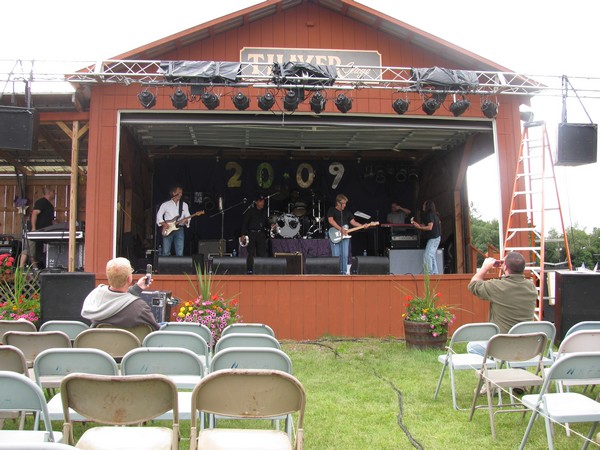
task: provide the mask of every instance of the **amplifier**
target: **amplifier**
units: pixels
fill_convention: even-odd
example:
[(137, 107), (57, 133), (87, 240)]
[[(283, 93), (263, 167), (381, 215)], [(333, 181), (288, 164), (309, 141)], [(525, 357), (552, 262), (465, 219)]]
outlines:
[(419, 241), (417, 233), (403, 233), (401, 234), (392, 234), (390, 238), (390, 248), (394, 249), (405, 248), (419, 248)]
[(171, 306), (178, 303), (177, 301), (172, 298), (172, 291), (142, 291), (141, 298), (149, 305), (156, 320), (159, 324), (163, 322), (169, 322)]
[[(68, 268), (68, 259), (69, 255), (68, 253), (69, 247), (67, 242), (58, 243), (52, 242), (47, 244), (46, 259), (46, 268), (61, 268), (65, 269)], [(83, 242), (76, 242), (75, 263), (75, 270), (83, 270), (84, 264), (84, 246)]]
[(285, 258), (287, 262), (286, 274), (303, 274), (303, 254), (299, 252), (295, 253), (277, 253), (273, 253), (275, 258)]

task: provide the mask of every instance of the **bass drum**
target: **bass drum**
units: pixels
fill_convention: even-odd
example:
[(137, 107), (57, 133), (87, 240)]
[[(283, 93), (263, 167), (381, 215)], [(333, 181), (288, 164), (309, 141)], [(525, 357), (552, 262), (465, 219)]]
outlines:
[(294, 238), (299, 234), (300, 230), (300, 224), (298, 219), (295, 215), (291, 214), (283, 214), (278, 217), (277, 221), (277, 225), (278, 233), (281, 237), (286, 238)]

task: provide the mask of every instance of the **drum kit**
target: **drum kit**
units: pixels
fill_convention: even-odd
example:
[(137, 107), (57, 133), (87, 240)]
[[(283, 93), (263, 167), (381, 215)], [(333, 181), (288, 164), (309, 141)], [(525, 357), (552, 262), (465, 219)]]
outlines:
[(312, 208), (308, 207), (307, 203), (300, 201), (293, 202), (288, 205), (288, 212), (274, 212), (269, 218), (269, 224), (274, 225), (271, 229), (271, 237), (307, 239), (323, 237), (324, 229), (321, 222), (325, 219), (322, 215), (323, 210), (321, 201), (314, 199), (312, 203)]

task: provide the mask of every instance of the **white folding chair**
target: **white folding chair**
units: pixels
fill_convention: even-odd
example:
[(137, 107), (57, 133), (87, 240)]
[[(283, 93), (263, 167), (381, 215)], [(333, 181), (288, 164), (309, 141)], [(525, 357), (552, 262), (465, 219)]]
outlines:
[[(438, 396), (446, 368), (448, 368), (450, 373), (451, 392), (454, 409), (458, 410), (462, 409), (458, 405), (456, 397), (456, 390), (455, 371), (462, 370), (474, 370), (481, 369), (483, 362), (480, 354), (460, 353), (455, 353), (455, 347), (457, 344), (474, 341), (487, 341), (493, 336), (499, 333), (499, 327), (495, 324), (490, 322), (488, 323), (478, 323), (466, 324), (458, 328), (452, 336), (446, 353), (438, 356), (438, 361), (443, 364), (434, 397), (434, 401)], [(496, 362), (492, 359), (487, 359), (485, 363), (488, 368), (495, 367)]]
[[(192, 409), (190, 433), (190, 449), (218, 449), (225, 450), (264, 449), (301, 450), (303, 446), (303, 422), (306, 399), (304, 390), (300, 382), (290, 374), (281, 371), (263, 370), (222, 370), (207, 375), (195, 388), (192, 397)], [(241, 429), (221, 428), (199, 429), (196, 410), (213, 415), (224, 415), (228, 417), (266, 419), (284, 416), (291, 420), (291, 414), (297, 412), (295, 443), (292, 435), (282, 431), (270, 429)], [(291, 432), (291, 425), (286, 429)]]
[[(107, 425), (90, 428), (82, 434), (77, 443), (77, 447), (91, 450), (100, 449), (126, 448), (132, 450), (160, 449), (165, 450), (177, 449), (179, 441), (179, 426), (177, 389), (174, 383), (162, 375), (152, 375), (108, 376), (76, 373), (66, 376), (61, 385), (61, 393), (65, 420), (62, 433), (68, 438), (70, 444), (74, 444), (73, 427), (71, 416), (71, 410), (90, 421)], [(172, 428), (147, 426), (138, 426), (167, 412), (172, 412)]]
[(559, 359), (550, 367), (539, 394), (526, 395), (522, 397), (522, 404), (532, 412), (519, 449), (524, 449), (533, 424), (539, 415), (543, 416), (545, 421), (548, 449), (554, 450), (552, 427), (552, 422), (564, 423), (593, 422), (583, 448), (587, 447), (588, 442), (592, 437), (600, 418), (600, 403), (580, 393), (565, 392), (559, 393), (550, 393), (551, 382), (564, 382), (568, 380), (575, 380), (596, 379), (600, 378), (600, 352), (571, 353)]
[(215, 346), (215, 353), (227, 348), (238, 347), (248, 347), (271, 348), (281, 349), (281, 346), (278, 340), (271, 336), (266, 334), (231, 333), (221, 337)]
[[(62, 433), (53, 431), (48, 412), (46, 400), (42, 389), (26, 376), (21, 374), (9, 371), (0, 371), (0, 411), (23, 411), (36, 413), (36, 418), (33, 430), (0, 430), (0, 442), (9, 443), (13, 443), (20, 442), (24, 443), (37, 442), (60, 442), (62, 439)], [(44, 425), (44, 431), (38, 431), (38, 421), (40, 414)]]
[(35, 324), (26, 320), (22, 319), (16, 320), (6, 320), (2, 319), (4, 320), (0, 320), (0, 341), (3, 337), (7, 331), (35, 332), (37, 331)]
[(275, 334), (272, 328), (265, 324), (259, 323), (235, 323), (229, 325), (222, 330), (221, 337), (231, 333), (242, 333), (263, 334), (267, 334), (275, 338)]
[(90, 327), (85, 323), (80, 321), (70, 320), (51, 320), (43, 323), (40, 327), (40, 332), (49, 331), (61, 331), (68, 335), (72, 342), (74, 341), (78, 334)]
[(74, 348), (94, 348), (102, 350), (110, 354), (118, 363), (126, 353), (132, 349), (140, 347), (142, 342), (132, 333), (126, 330), (117, 328), (90, 328), (78, 334), (73, 344)]
[(173, 347), (184, 348), (190, 350), (199, 356), (204, 365), (204, 371), (208, 373), (208, 369), (210, 362), (208, 343), (198, 334), (190, 332), (180, 331), (160, 331), (160, 330), (149, 334), (142, 342), (142, 347)]
[(18, 348), (23, 352), (29, 368), (33, 367), (33, 363), (38, 354), (47, 349), (54, 348), (72, 348), (71, 339), (64, 333), (59, 331), (33, 332), (7, 331), (3, 337), (3, 343), (7, 345), (12, 345)]
[(205, 325), (196, 323), (186, 322), (169, 322), (162, 324), (159, 331), (183, 331), (195, 333), (201, 336), (205, 340), (209, 347), (210, 352), (212, 352), (214, 347), (213, 335), (210, 329)]
[[(526, 334), (540, 332), (544, 333), (547, 337), (547, 347), (545, 350), (542, 360), (542, 366), (547, 367), (551, 365), (554, 361), (553, 350), (553, 345), (556, 334), (556, 329), (553, 323), (546, 321), (528, 321), (515, 324), (508, 332), (508, 334)], [(526, 361), (514, 362), (510, 363), (511, 367), (515, 368), (534, 367), (537, 365), (537, 359), (534, 359)]]

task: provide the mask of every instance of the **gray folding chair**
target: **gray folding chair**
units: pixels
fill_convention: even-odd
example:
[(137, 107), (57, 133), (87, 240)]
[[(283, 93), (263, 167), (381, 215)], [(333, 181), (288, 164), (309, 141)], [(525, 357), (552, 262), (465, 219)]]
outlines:
[(43, 323), (40, 327), (40, 332), (49, 331), (61, 331), (68, 335), (73, 342), (78, 334), (90, 327), (85, 323), (80, 321), (70, 320), (52, 320)]
[(212, 352), (214, 347), (213, 335), (210, 329), (205, 325), (196, 323), (186, 322), (167, 322), (160, 326), (160, 331), (180, 331), (191, 332), (199, 335), (205, 340), (209, 347), (209, 351)]
[(190, 350), (199, 356), (204, 365), (205, 372), (208, 372), (208, 369), (210, 362), (209, 350), (207, 342), (198, 334), (184, 331), (160, 331), (160, 330), (149, 334), (144, 340), (142, 344), (143, 347), (173, 347), (184, 348)]
[(20, 349), (23, 353), (27, 362), (28, 367), (32, 367), (34, 361), (38, 354), (47, 349), (54, 348), (72, 348), (71, 339), (64, 333), (60, 331), (36, 332), (30, 332), (8, 331), (3, 335), (3, 343), (7, 345), (12, 345)]
[(271, 336), (266, 334), (231, 333), (221, 337), (215, 346), (215, 353), (227, 348), (238, 347), (248, 347), (271, 348), (281, 349), (281, 346), (278, 340)]
[[(271, 370), (222, 370), (207, 375), (196, 387), (192, 395), (192, 409), (190, 433), (190, 450), (200, 449), (233, 448), (239, 450), (259, 448), (301, 450), (303, 446), (303, 422), (306, 399), (304, 390), (300, 382), (290, 374), (284, 372)], [(288, 434), (282, 431), (269, 429), (241, 429), (221, 428), (199, 429), (196, 410), (212, 415), (224, 415), (228, 417), (241, 418), (271, 419), (284, 416), (292, 421), (292, 413), (297, 413), (296, 432), (295, 441), (291, 433), (292, 425), (287, 426)]]
[[(438, 361), (443, 364), (434, 397), (434, 401), (437, 398), (442, 382), (446, 368), (449, 368), (452, 399), (454, 409), (460, 410), (456, 397), (456, 388), (455, 371), (462, 370), (476, 370), (480, 369), (484, 363), (480, 354), (460, 353), (455, 353), (455, 346), (460, 343), (464, 343), (474, 341), (487, 341), (493, 336), (499, 333), (499, 327), (495, 324), (490, 322), (488, 323), (478, 323), (466, 324), (458, 328), (454, 333), (447, 348), (447, 353), (438, 356)], [(495, 367), (496, 362), (492, 359), (488, 359), (484, 362), (488, 368)]]
[(90, 328), (82, 332), (77, 336), (73, 344), (74, 348), (96, 348), (104, 351), (112, 356), (118, 363), (125, 354), (133, 348), (137, 348), (141, 346), (139, 339), (132, 333), (126, 330), (117, 328)]
[(19, 320), (0, 320), (0, 340), (3, 338), (4, 334), (8, 331), (36, 332), (37, 330), (35, 324), (26, 320), (21, 319)]
[[(542, 365), (545, 367), (549, 366), (554, 362), (553, 349), (553, 345), (556, 333), (556, 329), (553, 323), (546, 321), (529, 321), (525, 322), (522, 322), (515, 325), (508, 331), (508, 334), (524, 334), (542, 332), (547, 336), (547, 344), (542, 361)], [(532, 367), (536, 366), (537, 362), (536, 360), (530, 360), (528, 361), (512, 362), (510, 367), (517, 368)]]
[(242, 333), (263, 334), (267, 334), (275, 338), (275, 334), (272, 328), (265, 324), (259, 323), (234, 323), (236, 324), (231, 324), (224, 328), (221, 334), (221, 337), (231, 333)]

